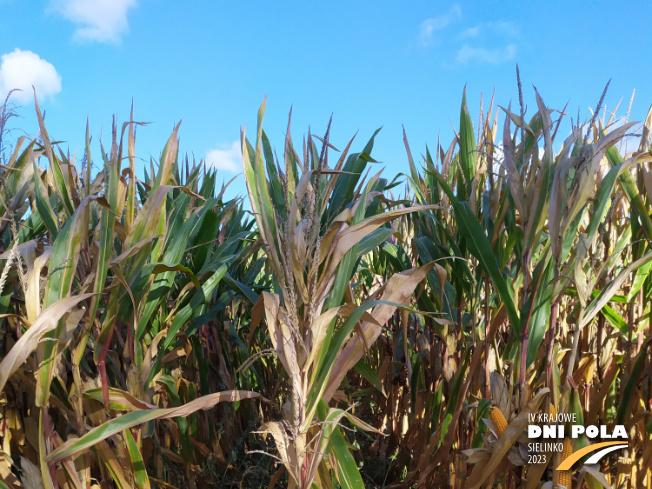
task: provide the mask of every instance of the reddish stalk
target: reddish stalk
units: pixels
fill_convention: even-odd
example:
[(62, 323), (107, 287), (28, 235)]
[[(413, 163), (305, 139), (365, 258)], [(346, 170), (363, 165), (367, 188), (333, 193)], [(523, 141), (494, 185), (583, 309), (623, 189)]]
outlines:
[(552, 364), (554, 349), (554, 344), (556, 335), (557, 325), (557, 321), (559, 306), (559, 301), (558, 299), (553, 302), (551, 309), (551, 312), (548, 341), (547, 354), (546, 353), (547, 361), (547, 383), (550, 388), (552, 385)]
[(99, 358), (97, 365), (100, 372), (102, 384), (102, 391), (105, 407), (107, 411), (110, 409), (109, 390), (108, 376), (107, 376), (105, 360), (108, 352), (110, 343), (113, 335), (115, 324), (115, 320), (111, 327), (107, 336), (106, 343), (106, 347), (101, 350)]
[(485, 278), (484, 290), (485, 288), (485, 327), (484, 336), (485, 356), (484, 360), (485, 382), (485, 398), (489, 399), (490, 395), (490, 378), (488, 358), (489, 354), (489, 343), (487, 340), (487, 336), (489, 332), (490, 324), (490, 317), (489, 294), (489, 281)]

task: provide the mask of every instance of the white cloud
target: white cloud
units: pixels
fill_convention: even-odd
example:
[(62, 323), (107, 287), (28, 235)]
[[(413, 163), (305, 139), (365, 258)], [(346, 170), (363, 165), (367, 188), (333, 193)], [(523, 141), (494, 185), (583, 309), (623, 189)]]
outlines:
[(435, 32), (444, 28), (452, 22), (461, 19), (462, 15), (460, 4), (453, 4), (447, 13), (434, 17), (425, 20), (420, 26), (419, 39), (420, 44), (425, 47), (433, 44), (435, 40), (434, 37)]
[(77, 25), (74, 35), (75, 40), (84, 41), (113, 42), (119, 42), (121, 35), (128, 31), (128, 25), (127, 14), (129, 10), (137, 5), (137, 0), (52, 0), (50, 5), (52, 9), (66, 19)]
[(516, 55), (516, 45), (510, 44), (502, 48), (491, 49), (477, 48), (464, 44), (457, 54), (456, 63), (463, 65), (467, 65), (471, 63), (499, 64), (514, 59)]
[(224, 170), (233, 173), (237, 173), (242, 171), (242, 161), (241, 144), (239, 140), (237, 140), (230, 144), (221, 144), (221, 148), (209, 150), (206, 155), (205, 160), (207, 166), (215, 168), (219, 170)]
[(521, 26), (512, 22), (502, 21), (495, 21), (491, 22), (482, 23), (474, 27), (468, 28), (462, 31), (457, 37), (457, 39), (461, 40), (480, 37), (485, 39), (490, 37), (511, 38), (515, 38), (519, 36), (521, 30)]
[(2, 103), (9, 90), (18, 89), (22, 90), (11, 95), (15, 100), (21, 103), (29, 103), (33, 98), (33, 85), (40, 100), (53, 96), (61, 91), (61, 77), (52, 64), (30, 51), (23, 51), (16, 48), (13, 52), (2, 55), (0, 59), (0, 95)]
[(482, 27), (478, 25), (478, 26), (464, 30), (458, 37), (460, 38), (458, 39), (465, 39), (478, 37), (480, 34), (481, 28)]

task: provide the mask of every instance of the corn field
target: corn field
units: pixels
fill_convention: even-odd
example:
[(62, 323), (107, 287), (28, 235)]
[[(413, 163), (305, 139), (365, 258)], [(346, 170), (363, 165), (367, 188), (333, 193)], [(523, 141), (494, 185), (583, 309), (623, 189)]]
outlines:
[[(13, 114), (8, 99), (2, 109), (0, 185), (0, 488), (52, 489), (241, 487), (338, 488), (652, 488), (652, 156), (650, 141), (652, 110), (645, 121), (633, 122), (602, 110), (602, 98), (586, 122), (572, 120), (570, 134), (559, 133), (568, 114), (548, 108), (536, 90), (536, 114), (491, 102), (474, 123), (464, 95), (453, 142), (425, 147), (420, 159), (404, 133), (406, 173), (390, 179), (378, 170), (374, 133), (368, 141), (330, 141), (330, 130), (293, 142), (289, 117), (285, 141), (270, 142), (263, 128), (265, 102), (259, 110), (256, 130), (241, 131), (243, 169), (248, 195), (227, 201), (215, 170), (180, 155), (177, 125), (159, 156), (137, 172), (135, 116), (120, 126), (114, 122), (110, 141), (93, 155), (88, 126), (83, 154), (74, 159), (48, 133), (37, 101), (38, 138), (7, 141), (4, 125)], [(625, 426), (628, 447), (594, 463), (556, 471), (570, 453), (597, 441), (584, 436), (563, 439), (563, 451), (544, 453), (545, 463), (530, 463), (526, 435), (530, 414), (570, 413), (584, 425)]]

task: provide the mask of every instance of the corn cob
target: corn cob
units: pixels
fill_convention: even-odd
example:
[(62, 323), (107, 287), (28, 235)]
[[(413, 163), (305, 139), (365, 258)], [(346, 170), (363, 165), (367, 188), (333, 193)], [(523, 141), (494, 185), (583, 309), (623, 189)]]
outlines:
[[(564, 471), (559, 471), (558, 484), (562, 485), (568, 489), (571, 489), (572, 485), (572, 474), (571, 470), (566, 470)], [(568, 458), (572, 453), (572, 444), (570, 438), (565, 438), (563, 442), (562, 462)]]
[(497, 406), (492, 406), (490, 412), (490, 418), (496, 430), (496, 435), (500, 438), (505, 430), (507, 426), (507, 422), (501, 410)]

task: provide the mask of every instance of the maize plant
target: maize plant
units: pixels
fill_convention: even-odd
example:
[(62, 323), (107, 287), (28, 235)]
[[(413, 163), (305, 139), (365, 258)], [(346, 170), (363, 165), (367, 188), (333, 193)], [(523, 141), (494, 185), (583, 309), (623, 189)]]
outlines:
[(331, 471), (342, 487), (359, 487), (363, 482), (338, 424), (344, 419), (361, 429), (382, 433), (344, 409), (329, 407), (328, 402), (335, 397), (347, 399), (338, 389), (346, 374), (360, 361), (382, 332), (382, 327), (398, 307), (406, 309), (414, 289), (424, 280), (433, 263), (393, 275), (370, 296), (361, 297), (350, 286), (359, 260), (395, 232), (387, 224), (402, 215), (431, 209), (432, 205), (391, 209), (396, 206), (382, 197), (388, 183), (377, 174), (367, 182), (361, 176), (371, 156), (373, 137), (361, 153), (347, 156), (352, 140), (332, 167), (328, 164), (330, 123), (319, 149), (310, 134), (304, 143), (302, 158), (294, 148), (288, 123), (283, 167), (274, 159), (262, 126), (265, 104), (260, 107), (255, 149), (242, 134), (244, 169), (250, 200), (276, 283), (273, 291), (262, 294), (256, 307), (264, 310), (268, 330), (273, 349), (287, 375), (291, 388), (291, 397), (280, 406), (284, 419), (265, 422), (263, 430), (273, 435), (279, 455), (290, 477), (290, 487), (309, 488), (315, 483), (320, 487), (333, 485)]

